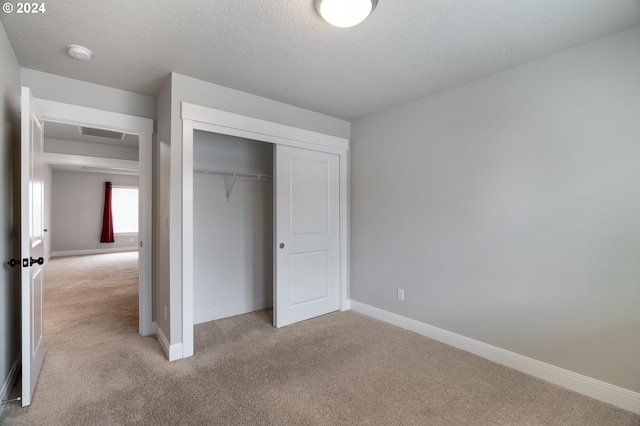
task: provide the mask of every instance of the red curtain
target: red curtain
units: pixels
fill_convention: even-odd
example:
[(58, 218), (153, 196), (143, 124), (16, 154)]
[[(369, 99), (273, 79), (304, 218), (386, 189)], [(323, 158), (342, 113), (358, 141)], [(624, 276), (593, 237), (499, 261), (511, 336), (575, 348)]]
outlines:
[(104, 205), (102, 225), (102, 231), (100, 241), (102, 243), (114, 243), (113, 221), (112, 210), (112, 182), (105, 182), (105, 188)]

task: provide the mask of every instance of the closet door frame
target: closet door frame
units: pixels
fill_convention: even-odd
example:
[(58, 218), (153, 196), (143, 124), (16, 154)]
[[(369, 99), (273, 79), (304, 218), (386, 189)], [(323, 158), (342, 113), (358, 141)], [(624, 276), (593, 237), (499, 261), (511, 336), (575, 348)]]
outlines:
[(188, 103), (181, 102), (182, 130), (182, 278), (182, 358), (192, 356), (194, 352), (194, 263), (193, 194), (193, 140), (194, 130), (198, 130), (300, 148), (335, 154), (339, 156), (340, 188), (339, 298), (339, 310), (344, 311), (350, 309), (348, 295), (348, 186), (349, 140), (347, 139), (233, 113)]

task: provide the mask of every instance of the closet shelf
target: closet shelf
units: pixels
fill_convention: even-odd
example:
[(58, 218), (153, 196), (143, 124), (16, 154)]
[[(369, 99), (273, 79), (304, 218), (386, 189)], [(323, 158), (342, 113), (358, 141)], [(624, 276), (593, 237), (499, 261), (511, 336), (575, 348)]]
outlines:
[(207, 170), (194, 170), (194, 173), (200, 174), (215, 175), (225, 176), (232, 177), (237, 177), (257, 179), (264, 180), (272, 180), (273, 176), (262, 174), (247, 173), (235, 172), (215, 171)]
[[(234, 172), (218, 171), (206, 170), (194, 170), (194, 174), (216, 175), (225, 177), (226, 197), (228, 203), (229, 198), (236, 181), (237, 177), (244, 178), (254, 179), (261, 180), (271, 180), (274, 178), (272, 176), (261, 174), (248, 173)], [(230, 185), (227, 184), (226, 177), (232, 177), (233, 179)]]

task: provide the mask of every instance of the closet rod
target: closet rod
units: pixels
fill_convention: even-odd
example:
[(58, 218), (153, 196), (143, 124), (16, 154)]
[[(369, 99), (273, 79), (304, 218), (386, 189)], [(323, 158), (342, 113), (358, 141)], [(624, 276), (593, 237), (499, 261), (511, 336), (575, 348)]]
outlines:
[[(219, 175), (225, 177), (226, 197), (227, 201), (228, 202), (237, 178), (239, 177), (246, 178), (262, 180), (271, 180), (274, 178), (268, 175), (248, 173), (228, 172), (219, 171), (203, 170), (194, 170), (194, 173), (209, 175)], [(227, 182), (227, 177), (232, 177), (233, 179), (230, 185)]]
[(234, 178), (238, 177), (255, 179), (266, 180), (272, 180), (273, 178), (272, 176), (261, 174), (248, 173), (230, 172), (217, 171), (203, 170), (194, 170), (194, 173), (212, 175), (216, 175), (234, 177)]

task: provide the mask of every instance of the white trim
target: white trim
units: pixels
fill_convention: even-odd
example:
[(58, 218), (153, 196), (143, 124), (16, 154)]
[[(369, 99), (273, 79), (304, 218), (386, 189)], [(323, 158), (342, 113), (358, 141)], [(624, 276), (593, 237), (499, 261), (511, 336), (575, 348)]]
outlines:
[[(20, 351), (13, 364), (1, 389), (0, 390), (0, 400), (8, 400), (12, 391), (13, 387), (17, 380), (20, 370), (22, 356)], [(0, 405), (0, 414), (4, 409), (6, 405)]]
[(183, 347), (182, 342), (174, 345), (170, 345), (168, 340), (162, 331), (154, 321), (153, 325), (155, 329), (155, 334), (161, 346), (166, 357), (171, 361), (177, 360), (183, 358), (182, 354), (183, 352)]
[(153, 319), (153, 309), (152, 305), (154, 286), (152, 279), (153, 260), (152, 256), (153, 248), (153, 203), (152, 199), (153, 187), (153, 157), (152, 150), (153, 140), (152, 136), (153, 130), (153, 120), (146, 120), (146, 125), (150, 127), (147, 134), (139, 135), (139, 150), (138, 155), (139, 161), (138, 178), (139, 200), (139, 221), (137, 245), (139, 250), (139, 272), (140, 276), (139, 293), (139, 334), (143, 336), (154, 334)]
[(235, 304), (221, 308), (212, 309), (204, 312), (197, 312), (194, 316), (194, 324), (199, 324), (224, 318), (226, 318), (251, 312), (268, 308), (273, 306), (273, 298), (269, 297)]
[[(246, 130), (230, 128), (225, 126), (188, 120), (193, 123), (193, 129), (213, 133), (228, 135), (246, 139), (255, 140), (276, 144), (330, 153), (339, 155), (346, 150), (333, 147), (334, 143), (325, 145), (303, 141), (299, 141), (282, 137)], [(344, 138), (345, 144), (348, 144), (348, 140)]]
[(348, 296), (349, 282), (349, 266), (348, 261), (349, 257), (348, 238), (348, 216), (349, 212), (348, 208), (348, 187), (349, 183), (348, 176), (349, 172), (348, 165), (348, 151), (344, 151), (339, 157), (339, 216), (339, 245), (340, 249), (339, 262), (340, 285), (339, 292), (339, 309), (342, 311), (348, 310), (350, 305)]
[(153, 133), (153, 120), (146, 118), (125, 114), (101, 110), (69, 104), (41, 99), (36, 99), (36, 103), (42, 116), (44, 121), (52, 121), (62, 123), (75, 124), (79, 125), (84, 124), (89, 124), (93, 127), (108, 130), (118, 131), (124, 133), (139, 135)]
[(193, 125), (189, 120), (183, 120), (182, 155), (182, 228), (182, 316), (182, 337), (183, 351), (182, 356), (185, 358), (194, 355), (194, 323), (195, 319), (194, 304), (194, 237), (193, 214)]
[(138, 251), (138, 247), (132, 246), (134, 247), (120, 247), (100, 249), (71, 250), (63, 251), (55, 251), (51, 252), (50, 256), (53, 257), (76, 256), (81, 255), (86, 255), (101, 254), (121, 252)]
[(168, 340), (162, 331), (157, 324), (157, 323), (154, 322), (155, 334), (160, 345), (164, 352), (166, 357), (169, 358), (169, 354), (170, 350), (169, 349), (170, 345)]
[(640, 393), (629, 390), (561, 368), (460, 335), (393, 313), (352, 300), (351, 305), (354, 311), (411, 331), (514, 369), (593, 398), (636, 413), (640, 415)]
[(78, 166), (78, 167), (85, 166), (100, 168), (110, 168), (131, 170), (138, 174), (139, 165), (139, 161), (108, 158), (56, 153), (48, 152), (43, 152), (43, 163), (51, 165)]
[[(153, 334), (152, 307), (152, 250), (153, 246), (152, 223), (152, 165), (153, 161), (152, 150), (153, 120), (146, 118), (40, 99), (34, 100), (39, 109), (44, 121), (72, 124), (126, 133), (138, 136), (138, 148), (139, 210), (139, 234), (138, 238), (139, 256), (139, 334), (145, 336)], [(128, 160), (117, 160), (120, 162)]]
[[(235, 136), (272, 143), (336, 154), (340, 157), (340, 264), (340, 310), (348, 309), (348, 273), (347, 264), (348, 208), (347, 204), (348, 190), (348, 155), (349, 139), (320, 133), (197, 105), (181, 102), (182, 134), (182, 146), (178, 148), (182, 158), (178, 163), (180, 168), (172, 169), (170, 174), (181, 177), (181, 193), (177, 196), (181, 201), (181, 263), (182, 269), (180, 286), (182, 293), (182, 342), (184, 346), (184, 357), (192, 356), (194, 352), (194, 333), (193, 272), (193, 225), (192, 220), (193, 198), (193, 139), (194, 129)], [(274, 295), (277, 288), (274, 282)]]
[(349, 150), (348, 139), (333, 136), (264, 120), (193, 104), (182, 102), (181, 118), (223, 127), (227, 130), (220, 131), (216, 130), (215, 133), (231, 134), (237, 137), (236, 131), (243, 133), (242, 137), (258, 140), (265, 140), (264, 137), (276, 136), (280, 139), (288, 139), (292, 141), (318, 145), (323, 148), (330, 147), (342, 150)]

